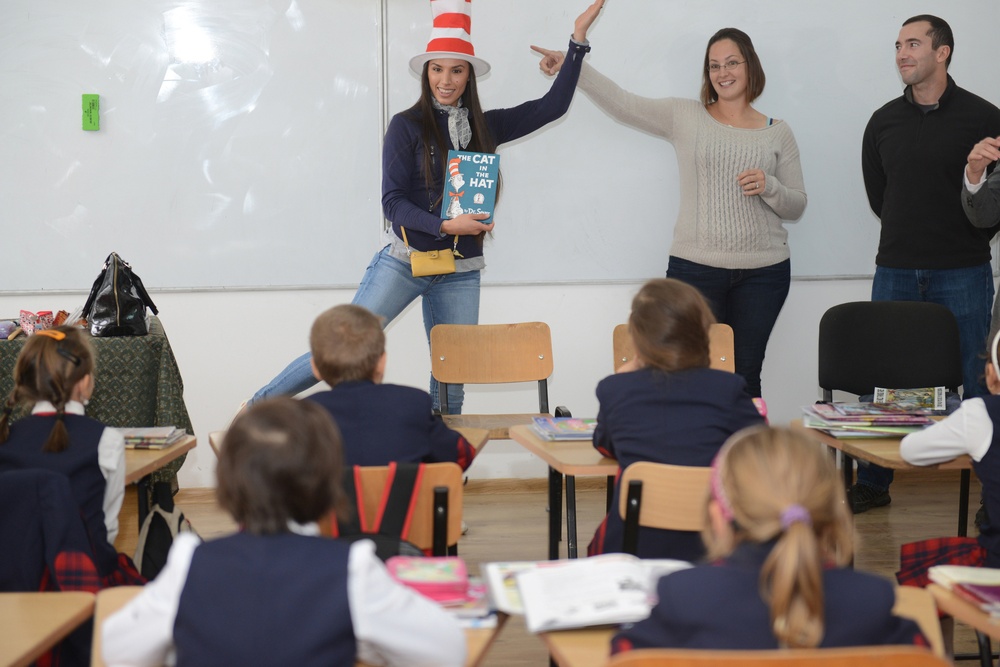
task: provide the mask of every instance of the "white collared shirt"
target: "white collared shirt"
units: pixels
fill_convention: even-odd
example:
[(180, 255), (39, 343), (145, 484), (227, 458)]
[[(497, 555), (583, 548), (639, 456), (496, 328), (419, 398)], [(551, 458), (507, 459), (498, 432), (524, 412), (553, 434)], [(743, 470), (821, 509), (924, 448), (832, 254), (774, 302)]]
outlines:
[[(393, 580), (374, 552), (374, 544), (367, 539), (351, 544), (348, 562), (348, 599), (353, 630), (357, 641), (357, 660), (371, 664), (404, 667), (462, 667), (466, 653), (465, 635), (454, 617), (433, 602)], [(174, 541), (165, 568), (124, 608), (107, 619), (102, 628), (103, 657), (108, 666), (153, 667), (174, 662), (173, 629), (180, 599), (194, 553), (201, 541), (192, 533), (180, 533)], [(290, 525), (291, 531), (306, 535), (319, 535), (316, 524)]]

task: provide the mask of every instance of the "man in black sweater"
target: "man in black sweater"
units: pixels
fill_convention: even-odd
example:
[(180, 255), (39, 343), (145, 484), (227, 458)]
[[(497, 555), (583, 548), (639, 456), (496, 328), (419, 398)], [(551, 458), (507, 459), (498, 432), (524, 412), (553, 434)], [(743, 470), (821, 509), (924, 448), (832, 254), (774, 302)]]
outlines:
[[(949, 24), (932, 15), (919, 15), (905, 21), (896, 42), (896, 63), (905, 86), (903, 94), (873, 113), (864, 134), (862, 150), (863, 176), (871, 208), (882, 222), (872, 293), (873, 301), (890, 300), (926, 301), (943, 304), (955, 314), (960, 332), (965, 398), (987, 393), (981, 385), (982, 355), (990, 323), (990, 310), (994, 294), (989, 243), (993, 230), (974, 227), (965, 216), (962, 204), (963, 172), (970, 149), (985, 136), (1000, 135), (1000, 108), (957, 86), (947, 72), (955, 43)], [(872, 465), (859, 470), (858, 482), (852, 490), (852, 510), (857, 513), (888, 504), (892, 471)]]

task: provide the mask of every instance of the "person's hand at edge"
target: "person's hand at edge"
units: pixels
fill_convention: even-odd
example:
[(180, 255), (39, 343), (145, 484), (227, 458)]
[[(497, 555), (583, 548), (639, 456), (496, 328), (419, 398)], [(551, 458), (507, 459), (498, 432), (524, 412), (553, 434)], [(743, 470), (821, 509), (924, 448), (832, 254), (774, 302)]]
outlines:
[[(579, 43), (586, 43), (588, 30), (596, 19), (605, 4), (605, 0), (595, 0), (576, 20), (574, 25), (573, 40)], [(542, 59), (539, 64), (539, 68), (548, 75), (556, 75), (561, 68), (565, 58), (564, 54), (558, 51), (546, 49), (535, 45), (530, 45), (532, 50), (542, 55)]]
[(971, 185), (976, 185), (981, 181), (989, 164), (1000, 159), (1000, 137), (986, 137), (975, 145), (972, 149), (967, 159), (966, 175)]

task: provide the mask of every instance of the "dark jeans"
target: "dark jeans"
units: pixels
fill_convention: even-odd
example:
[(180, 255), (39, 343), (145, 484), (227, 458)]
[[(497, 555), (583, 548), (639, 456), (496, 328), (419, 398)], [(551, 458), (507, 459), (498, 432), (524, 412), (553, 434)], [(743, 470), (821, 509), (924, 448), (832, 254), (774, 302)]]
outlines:
[[(919, 301), (936, 303), (948, 307), (956, 317), (959, 328), (964, 388), (963, 399), (987, 394), (984, 381), (984, 351), (989, 331), (994, 290), (992, 269), (989, 263), (976, 266), (954, 269), (920, 270), (877, 267), (872, 288), (872, 301)], [(887, 490), (893, 479), (893, 471), (874, 465), (859, 467), (858, 482), (882, 490)]]
[(736, 372), (745, 378), (750, 396), (761, 397), (761, 382), (760, 377), (768, 339), (789, 291), (790, 281), (790, 261), (786, 260), (777, 264), (756, 269), (725, 269), (708, 266), (670, 256), (666, 277), (678, 279), (699, 289), (709, 303), (717, 320), (732, 327), (735, 341), (734, 358)]

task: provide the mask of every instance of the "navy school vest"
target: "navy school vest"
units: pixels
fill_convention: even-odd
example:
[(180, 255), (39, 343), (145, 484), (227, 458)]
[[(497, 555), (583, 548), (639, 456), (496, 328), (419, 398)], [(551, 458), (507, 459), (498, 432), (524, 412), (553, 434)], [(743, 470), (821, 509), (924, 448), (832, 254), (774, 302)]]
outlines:
[(101, 576), (117, 570), (117, 553), (108, 540), (103, 507), (106, 488), (106, 481), (100, 468), (98, 458), (98, 446), (105, 427), (102, 423), (84, 416), (66, 414), (64, 418), (71, 444), (63, 451), (57, 453), (43, 452), (42, 448), (50, 433), (55, 422), (55, 416), (31, 415), (12, 424), (9, 439), (0, 445), (0, 471), (22, 469), (43, 469), (65, 474), (69, 480), (72, 492), (83, 517), (95, 556), (95, 564)]
[(197, 546), (179, 602), (174, 631), (178, 667), (231, 665), (280, 666), (351, 666), (355, 663), (356, 645), (348, 597), (348, 561), (350, 546), (328, 538), (303, 536), (290, 533), (260, 536), (240, 533)]

